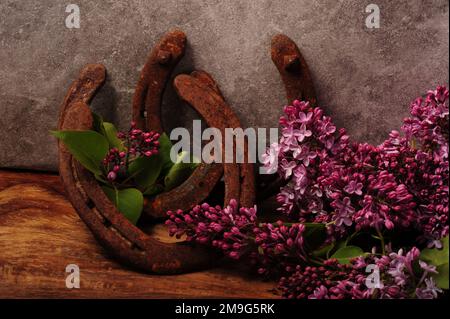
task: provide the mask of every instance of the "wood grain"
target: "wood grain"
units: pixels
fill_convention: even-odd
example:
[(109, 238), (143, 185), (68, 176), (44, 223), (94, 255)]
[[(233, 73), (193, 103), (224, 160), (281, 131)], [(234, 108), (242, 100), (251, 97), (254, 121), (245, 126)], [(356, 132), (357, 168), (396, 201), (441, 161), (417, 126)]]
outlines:
[[(237, 268), (229, 263), (223, 267), (195, 273), (171, 276), (156, 276), (137, 272), (120, 265), (106, 255), (64, 196), (58, 176), (45, 174), (23, 173), (0, 170), (0, 298), (221, 298), (276, 298), (272, 291), (275, 284), (271, 282), (262, 282), (259, 278), (246, 275), (247, 269)], [(65, 285), (66, 274), (65, 269), (68, 264), (77, 264), (80, 268), (80, 289), (68, 289)], [(170, 241), (163, 226), (153, 228), (153, 235), (163, 241)]]

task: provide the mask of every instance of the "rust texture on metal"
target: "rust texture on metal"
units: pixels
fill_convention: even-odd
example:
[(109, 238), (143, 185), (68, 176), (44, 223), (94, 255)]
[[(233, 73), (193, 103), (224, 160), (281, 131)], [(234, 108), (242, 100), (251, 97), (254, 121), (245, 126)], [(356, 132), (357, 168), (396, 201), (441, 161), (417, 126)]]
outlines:
[(70, 105), (72, 102), (79, 101), (86, 103), (89, 103), (93, 98), (98, 89), (102, 86), (105, 80), (106, 76), (106, 71), (103, 65), (97, 64), (87, 64), (81, 71), (79, 75), (78, 79), (73, 82), (64, 98), (62, 106), (60, 108), (60, 112), (58, 122), (58, 127), (61, 127), (63, 118), (63, 114), (66, 110), (66, 105)]
[(165, 88), (170, 78), (172, 71), (184, 55), (186, 44), (186, 35), (180, 30), (173, 30), (163, 36), (150, 53), (142, 70), (138, 81), (133, 99), (132, 108), (132, 117), (139, 128), (144, 129), (153, 130), (162, 133), (163, 131), (161, 120), (161, 104)]
[(295, 99), (310, 101), (311, 105), (315, 105), (317, 101), (311, 75), (308, 67), (295, 42), (285, 35), (283, 34), (278, 34), (272, 38), (271, 49), (271, 57), (280, 74), (285, 87), (288, 103), (292, 103)]
[[(181, 99), (186, 101), (203, 117), (208, 125), (220, 129), (223, 135), (226, 127), (236, 128), (241, 127), (239, 120), (230, 107), (226, 104), (217, 84), (208, 73), (201, 71), (193, 71), (190, 76), (180, 75), (174, 81), (175, 88)], [(168, 192), (160, 194), (146, 203), (145, 208), (145, 213), (152, 217), (165, 217), (167, 210), (176, 209), (188, 210), (206, 198), (222, 175), (222, 166), (218, 164), (201, 164), (182, 185)], [(240, 201), (242, 205), (253, 206), (255, 198), (254, 166), (250, 163), (236, 164), (223, 164), (223, 169), (225, 184), (225, 193), (224, 206), (233, 198)], [(183, 82), (183, 76), (187, 77), (196, 83), (190, 86), (188, 82)], [(209, 97), (221, 102), (205, 104)], [(244, 144), (244, 155), (247, 159), (247, 143)], [(185, 85), (189, 86), (184, 90)]]
[[(107, 198), (94, 176), (80, 165), (71, 155), (63, 144), (59, 141), (60, 174), (69, 200), (100, 243), (118, 259), (125, 263), (146, 271), (161, 274), (171, 274), (197, 270), (209, 267), (218, 256), (200, 247), (184, 243), (168, 244), (157, 241), (128, 221)], [(248, 140), (244, 141), (243, 145), (233, 140), (233, 153), (240, 151), (244, 153), (244, 163), (225, 162), (225, 149), (222, 149), (222, 163), (200, 164), (186, 181), (176, 188), (146, 200), (143, 212), (148, 216), (160, 218), (165, 217), (167, 211), (177, 209), (188, 210), (206, 198), (223, 175), (225, 187), (224, 206), (234, 197), (242, 206), (252, 206), (255, 202), (255, 174), (253, 164), (248, 163)], [(164, 35), (151, 52), (139, 78), (132, 106), (133, 119), (140, 128), (163, 132), (161, 120), (161, 105), (163, 93), (173, 70), (184, 54), (186, 45), (186, 36), (181, 30), (175, 30)], [(179, 75), (174, 79), (174, 87), (180, 98), (191, 106), (199, 113), (209, 126), (219, 129), (224, 137), (226, 128), (241, 128), (241, 123), (233, 110), (226, 102), (217, 84), (209, 74), (203, 71), (194, 71), (189, 75), (185, 74)], [(84, 130), (92, 128), (93, 118), (88, 105), (107, 77), (105, 67), (99, 64), (89, 64), (81, 71), (78, 79), (73, 82), (62, 104), (58, 126), (60, 130)], [(296, 99), (309, 100), (312, 104), (316, 103), (315, 92), (307, 65), (295, 43), (287, 37), (281, 34), (273, 37), (271, 49), (272, 59), (282, 78), (289, 103)], [(267, 178), (265, 184), (271, 186)]]
[[(133, 119), (139, 127), (149, 130), (153, 130), (162, 133), (163, 129), (161, 118), (161, 110), (163, 93), (172, 72), (175, 67), (184, 55), (186, 44), (186, 36), (182, 30), (174, 30), (164, 35), (159, 41), (151, 52), (143, 68), (138, 82), (133, 100), (132, 109)], [(198, 203), (204, 200), (210, 193), (223, 174), (223, 167), (219, 164), (202, 164), (196, 168), (189, 178), (180, 185), (168, 192), (162, 193), (152, 198), (146, 200), (144, 204), (144, 214), (153, 218), (165, 218), (168, 210), (179, 209), (184, 211), (190, 209)]]
[[(271, 57), (281, 76), (285, 89), (287, 99), (287, 103), (291, 103), (295, 100), (308, 100), (314, 107), (317, 103), (317, 100), (311, 75), (307, 64), (295, 42), (283, 34), (278, 34), (272, 38), (271, 47)], [(278, 192), (280, 188), (285, 184), (283, 180), (279, 178), (277, 174), (265, 176), (258, 176), (258, 203), (270, 198), (273, 200), (272, 196)]]
[[(225, 128), (240, 128), (241, 126), (237, 117), (233, 111), (224, 100), (213, 79), (205, 71), (197, 71), (189, 75), (182, 74), (176, 77), (174, 81), (175, 89), (180, 98), (192, 106), (205, 120), (211, 126), (217, 128), (221, 131), (223, 137), (225, 134)], [(228, 203), (230, 199), (236, 199), (242, 206), (253, 206), (255, 196), (254, 173), (253, 164), (248, 163), (247, 154), (247, 142), (245, 141), (243, 150), (245, 163), (239, 164), (233, 160), (230, 164), (225, 162), (225, 143), (222, 144), (222, 160), (224, 168), (225, 194), (224, 205)], [(237, 143), (233, 143), (233, 154), (236, 154)]]
[[(240, 188), (239, 201), (241, 206), (248, 207), (252, 207), (255, 203), (256, 194), (255, 193), (255, 176), (254, 165), (248, 162), (248, 142), (246, 136), (244, 140), (244, 145), (234, 145), (234, 149), (233, 153), (236, 154), (238, 146), (243, 148), (244, 163), (239, 163), (240, 175)], [(229, 123), (231, 128), (242, 128), (241, 124), (237, 116), (230, 106), (226, 104), (223, 96), (217, 84), (211, 76), (207, 72), (198, 70), (191, 73), (191, 76), (201, 81), (217, 93), (218, 97), (222, 99), (223, 103), (223, 111), (224, 117)], [(231, 195), (227, 196), (226, 193), (224, 201), (224, 205), (228, 204)]]
[[(111, 253), (123, 262), (143, 270), (160, 274), (171, 274), (202, 269), (211, 265), (216, 256), (203, 248), (181, 243), (169, 244), (160, 242), (152, 238), (128, 221), (115, 207), (108, 199), (101, 189), (93, 175), (85, 169), (73, 158), (64, 145), (60, 141), (59, 149), (60, 175), (69, 199), (83, 220), (91, 230), (99, 242)], [(87, 104), (105, 81), (105, 68), (101, 65), (88, 65), (81, 71), (80, 76), (72, 85), (61, 107), (61, 115), (58, 128), (62, 130), (81, 130), (92, 129), (92, 114)]]
[(223, 175), (223, 169), (222, 165), (217, 163), (209, 164), (201, 163), (188, 178), (179, 186), (167, 192), (159, 194), (153, 198), (146, 200), (144, 208), (144, 213), (153, 218), (163, 218), (167, 217), (167, 211), (179, 209), (186, 211), (203, 201), (211, 192), (213, 188)]

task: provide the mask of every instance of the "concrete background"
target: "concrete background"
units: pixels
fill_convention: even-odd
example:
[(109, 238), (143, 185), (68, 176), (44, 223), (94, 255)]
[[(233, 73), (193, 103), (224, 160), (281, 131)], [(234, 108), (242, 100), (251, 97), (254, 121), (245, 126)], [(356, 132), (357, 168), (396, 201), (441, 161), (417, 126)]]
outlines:
[[(93, 103), (95, 110), (125, 128), (129, 123), (131, 100), (139, 72), (151, 47), (162, 34), (176, 26), (187, 32), (189, 44), (187, 55), (178, 68), (177, 73), (204, 68), (216, 78), (227, 100), (239, 115), (244, 126), (275, 127), (285, 101), (281, 81), (268, 53), (271, 36), (282, 31), (297, 42), (312, 71), (320, 104), (334, 119), (339, 126), (345, 126), (356, 140), (380, 143), (390, 130), (399, 127), (412, 99), (439, 84), (448, 84), (449, 9), (448, 0), (427, 1), (355, 0), (341, 1), (299, 0), (205, 1), (157, 0), (67, 1), (1, 0), (0, 8), (0, 167), (12, 167), (57, 170), (56, 142), (47, 132), (56, 126), (59, 105), (69, 85), (85, 63), (102, 62), (108, 70), (108, 81)], [(166, 92), (165, 112), (165, 128), (183, 125), (197, 115), (179, 103), (171, 89)], [(373, 2), (381, 9), (381, 29), (367, 29), (365, 25), (365, 6)], [(65, 7), (71, 3), (79, 4), (81, 12), (81, 29), (65, 28)]]

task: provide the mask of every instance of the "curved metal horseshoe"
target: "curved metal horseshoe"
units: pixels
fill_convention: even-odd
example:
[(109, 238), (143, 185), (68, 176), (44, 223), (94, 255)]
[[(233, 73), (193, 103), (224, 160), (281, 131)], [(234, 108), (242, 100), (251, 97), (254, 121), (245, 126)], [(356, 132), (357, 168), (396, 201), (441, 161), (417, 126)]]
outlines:
[[(143, 270), (163, 274), (170, 274), (196, 270), (208, 267), (218, 256), (200, 247), (191, 246), (184, 243), (166, 244), (153, 239), (131, 223), (119, 212), (102, 191), (96, 179), (73, 158), (60, 141), (59, 148), (60, 174), (69, 199), (80, 216), (103, 246), (121, 261)], [(239, 200), (242, 206), (250, 206), (254, 204), (255, 190), (253, 165), (249, 163), (226, 163), (222, 164), (201, 164), (182, 185), (151, 200), (147, 206), (147, 213), (155, 217), (164, 217), (167, 210), (177, 208), (188, 210), (207, 196), (220, 178), (223, 171), (226, 187), (225, 204), (232, 198)], [(150, 55), (148, 60), (142, 71), (133, 101), (133, 118), (141, 128), (150, 129), (162, 132), (160, 117), (161, 100), (165, 86), (173, 69), (184, 54), (186, 38), (183, 32), (177, 30), (165, 35)], [(198, 111), (210, 126), (219, 128), (222, 132), (227, 127), (234, 128), (241, 127), (237, 116), (225, 102), (216, 83), (206, 72), (197, 71), (189, 75), (179, 75), (174, 82), (178, 95)], [(87, 65), (81, 72), (78, 79), (71, 85), (61, 107), (58, 128), (62, 130), (84, 130), (92, 128), (93, 119), (88, 104), (104, 82), (106, 74), (104, 66), (98, 64)], [(315, 95), (308, 69), (295, 44), (287, 36), (280, 35), (275, 37), (272, 43), (272, 58), (280, 73), (286, 88), (288, 99), (306, 98), (315, 104)], [(247, 140), (243, 151), (247, 153)]]
[[(240, 122), (236, 115), (231, 108), (225, 101), (212, 77), (207, 73), (203, 71), (196, 71), (188, 75), (179, 75), (175, 78), (174, 83), (176, 91), (180, 98), (192, 106), (206, 121), (208, 125), (220, 129), (222, 136), (225, 136), (225, 128), (241, 128)], [(254, 206), (255, 196), (255, 184), (253, 164), (247, 162), (240, 164), (234, 163), (226, 163), (224, 156), (224, 143), (222, 144), (222, 160), (224, 167), (225, 191), (225, 196), (224, 205), (228, 203), (230, 199), (234, 198), (239, 202), (241, 206), (250, 207)], [(244, 159), (247, 159), (248, 147), (247, 141), (245, 139), (243, 151)], [(236, 153), (236, 142), (233, 146), (234, 155)]]
[(295, 99), (310, 101), (311, 105), (315, 105), (317, 101), (311, 75), (308, 67), (295, 42), (285, 35), (283, 34), (278, 34), (272, 38), (271, 49), (271, 57), (273, 62), (276, 66), (280, 74), (285, 87), (288, 103), (292, 103)]
[[(157, 131), (162, 133), (163, 129), (161, 121), (161, 108), (163, 93), (173, 70), (184, 55), (186, 44), (186, 35), (180, 30), (173, 30), (162, 37), (151, 52), (142, 70), (136, 89), (133, 100), (132, 109), (133, 119), (140, 128)], [(208, 196), (223, 174), (223, 166), (219, 164), (201, 164), (194, 171), (189, 178), (180, 185), (168, 192), (162, 193), (157, 195), (153, 198), (146, 200), (144, 206), (144, 213), (154, 218), (165, 218), (167, 210), (179, 209), (188, 210), (203, 200)]]
[(132, 107), (132, 117), (138, 127), (142, 129), (153, 130), (162, 133), (163, 131), (161, 120), (161, 105), (164, 91), (172, 72), (185, 53), (186, 41), (186, 35), (180, 30), (176, 29), (165, 34), (159, 41), (149, 55), (140, 75), (133, 98)]
[[(306, 100), (310, 102), (313, 107), (317, 104), (317, 100), (311, 75), (307, 64), (295, 42), (284, 34), (278, 34), (272, 38), (271, 47), (271, 58), (278, 70), (282, 79), (285, 89), (287, 99), (287, 103), (291, 103), (295, 100)], [(258, 175), (258, 202), (261, 202), (277, 193), (284, 182), (278, 178), (276, 174), (270, 175)]]
[[(59, 141), (59, 155), (60, 175), (69, 199), (82, 219), (90, 229), (100, 243), (111, 253), (123, 262), (143, 270), (160, 274), (171, 274), (202, 269), (208, 267), (217, 258), (212, 252), (202, 248), (183, 243), (169, 244), (160, 242), (152, 238), (131, 223), (116, 209), (103, 192), (94, 176), (80, 165), (71, 155), (63, 144)], [(99, 64), (92, 64), (86, 66), (80, 73), (79, 78), (72, 84), (62, 104), (58, 126), (59, 130), (86, 130), (92, 127), (92, 114), (87, 104), (102, 85), (105, 79), (105, 68)]]

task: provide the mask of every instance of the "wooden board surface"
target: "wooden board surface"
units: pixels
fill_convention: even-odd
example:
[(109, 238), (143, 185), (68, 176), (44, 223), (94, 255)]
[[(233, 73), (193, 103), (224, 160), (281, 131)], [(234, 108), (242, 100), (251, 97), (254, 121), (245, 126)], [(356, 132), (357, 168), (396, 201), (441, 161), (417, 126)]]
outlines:
[[(235, 268), (232, 264), (206, 271), (188, 274), (169, 276), (159, 276), (140, 273), (123, 267), (107, 256), (64, 196), (64, 192), (58, 176), (49, 174), (25, 173), (0, 170), (0, 298), (219, 298), (275, 298), (273, 291), (275, 283), (262, 281), (258, 278), (247, 275), (246, 270)], [(67, 289), (65, 283), (67, 274), (64, 270), (68, 264), (77, 264), (80, 269), (80, 289)], [(168, 240), (164, 226), (155, 227), (154, 235), (162, 240)]]

